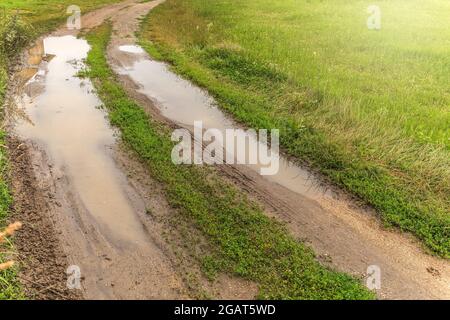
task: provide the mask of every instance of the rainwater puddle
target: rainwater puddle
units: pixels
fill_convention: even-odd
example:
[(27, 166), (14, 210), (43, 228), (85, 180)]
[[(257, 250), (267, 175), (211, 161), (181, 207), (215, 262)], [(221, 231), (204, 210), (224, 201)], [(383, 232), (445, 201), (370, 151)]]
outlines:
[[(169, 70), (168, 66), (164, 63), (152, 60), (142, 53), (143, 49), (137, 45), (119, 46), (119, 50), (133, 57), (130, 65), (130, 57), (126, 57), (122, 66), (115, 66), (116, 71), (120, 74), (129, 76), (140, 87), (139, 91), (154, 101), (160, 110), (163, 116), (184, 127), (192, 128), (195, 121), (203, 121), (203, 129), (215, 128), (222, 131), (239, 127), (216, 106), (214, 100), (203, 90), (195, 86), (188, 81), (183, 79)], [(280, 167), (278, 173), (274, 175), (266, 175), (265, 178), (277, 183), (299, 194), (312, 198), (316, 198), (330, 193), (318, 185), (318, 181), (307, 171), (296, 165), (284, 157), (280, 156)], [(252, 169), (259, 172), (262, 165), (247, 165)]]
[(113, 129), (109, 125), (104, 112), (98, 108), (102, 103), (93, 92), (93, 87), (89, 79), (81, 79), (75, 76), (83, 67), (83, 61), (90, 48), (86, 41), (72, 36), (44, 38), (43, 47), (46, 56), (55, 56), (47, 61), (43, 60), (33, 78), (27, 83), (22, 101), (24, 109), (31, 121), (20, 120), (16, 127), (16, 132), (23, 138), (32, 140), (43, 146), (54, 163), (69, 179), (74, 190), (86, 209), (98, 224), (106, 238), (135, 243), (145, 243), (145, 232), (124, 190), (125, 176), (116, 166), (112, 156), (111, 148), (116, 142)]

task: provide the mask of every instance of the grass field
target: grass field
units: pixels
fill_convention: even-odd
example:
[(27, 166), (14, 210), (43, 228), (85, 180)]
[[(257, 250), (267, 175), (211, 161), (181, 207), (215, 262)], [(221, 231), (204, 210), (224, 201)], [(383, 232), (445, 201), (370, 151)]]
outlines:
[(195, 166), (178, 166), (172, 163), (170, 154), (174, 145), (170, 138), (171, 130), (148, 117), (143, 108), (129, 98), (116, 79), (106, 60), (106, 50), (111, 32), (111, 26), (106, 24), (86, 35), (92, 48), (87, 57), (88, 70), (84, 74), (92, 79), (99, 95), (107, 109), (112, 123), (120, 129), (122, 138), (149, 168), (152, 174), (164, 187), (169, 203), (178, 210), (180, 217), (175, 218), (177, 224), (183, 219), (187, 219), (208, 241), (211, 253), (207, 255), (203, 252), (200, 261), (206, 274), (212, 277), (221, 272), (239, 276), (256, 282), (259, 287), (259, 298), (268, 299), (370, 299), (375, 297), (358, 280), (344, 274), (327, 269), (317, 262), (311, 250), (291, 237), (283, 226), (265, 216), (259, 207), (250, 201), (233, 187), (219, 179), (206, 168)]
[(378, 1), (381, 11), (381, 31), (369, 30), (366, 25), (368, 7), (373, 1), (349, 0), (329, 0), (319, 1), (297, 0), (272, 1), (264, 0), (169, 0), (152, 11), (143, 24), (139, 37), (142, 45), (156, 58), (170, 62), (175, 71), (203, 86), (216, 98), (222, 108), (249, 127), (281, 129), (281, 142), (285, 151), (303, 161), (376, 208), (386, 224), (416, 234), (434, 253), (450, 258), (450, 59), (448, 47), (450, 43), (450, 2), (443, 0), (402, 0)]
[[(108, 3), (118, 2), (120, 0), (96, 0), (84, 1), (62, 0), (14, 0), (8, 1), (2, 0), (0, 3), (0, 104), (2, 107), (8, 78), (7, 71), (19, 52), (34, 38), (55, 28), (67, 19), (66, 10), (68, 6), (74, 4), (80, 6), (82, 13), (91, 10)], [(4, 145), (4, 132), (0, 129), (0, 207), (0, 229), (5, 226), (8, 215), (11, 202), (6, 175), (8, 168)], [(19, 299), (24, 297), (16, 277), (16, 270), (0, 271), (0, 300), (7, 299)], [(2, 246), (0, 252), (5, 250), (11, 252), (14, 246), (10, 243), (6, 246)], [(6, 258), (0, 253), (0, 263)]]

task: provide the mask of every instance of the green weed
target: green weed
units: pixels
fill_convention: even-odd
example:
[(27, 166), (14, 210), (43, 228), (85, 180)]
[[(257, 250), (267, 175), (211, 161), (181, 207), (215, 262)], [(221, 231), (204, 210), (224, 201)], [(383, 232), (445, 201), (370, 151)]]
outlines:
[(248, 126), (255, 128), (280, 128), (280, 140), (284, 151), (324, 174), (336, 184), (356, 195), (377, 209), (386, 224), (414, 234), (436, 253), (446, 258), (450, 257), (450, 135), (449, 55), (444, 44), (450, 36), (450, 24), (444, 13), (450, 9), (450, 4), (444, 0), (418, 1), (397, 0), (380, 3), (382, 14), (382, 29), (376, 32), (366, 28), (367, 8), (373, 2), (360, 0), (327, 0), (323, 1), (291, 0), (282, 1), (254, 0), (242, 1), (168, 0), (150, 13), (143, 23), (139, 36), (141, 45), (155, 58), (172, 63), (173, 70), (208, 90), (223, 109)]
[(106, 24), (91, 32), (86, 37), (92, 48), (88, 55), (87, 62), (89, 69), (85, 72), (92, 80), (102, 101), (108, 110), (111, 123), (120, 128), (122, 138), (149, 168), (152, 176), (164, 186), (169, 203), (191, 222), (194, 228), (198, 228), (208, 241), (213, 254), (204, 257), (203, 269), (211, 279), (218, 273), (223, 272), (254, 281), (259, 285), (259, 298), (266, 299), (372, 299), (375, 295), (362, 286), (360, 281), (342, 273), (331, 270), (319, 264), (311, 250), (291, 237), (285, 228), (274, 220), (266, 217), (259, 207), (250, 201), (236, 188), (222, 180), (210, 170), (194, 166), (177, 166), (171, 162), (171, 151), (174, 145), (170, 138), (170, 132), (168, 128), (151, 119), (139, 105), (128, 97), (108, 65), (106, 59), (106, 50), (111, 32), (111, 26)]

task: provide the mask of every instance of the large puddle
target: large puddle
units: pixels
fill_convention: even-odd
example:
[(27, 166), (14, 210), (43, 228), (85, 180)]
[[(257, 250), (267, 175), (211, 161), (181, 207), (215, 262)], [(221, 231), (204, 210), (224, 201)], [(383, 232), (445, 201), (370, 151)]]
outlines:
[(105, 236), (117, 240), (142, 244), (145, 240), (145, 232), (136, 215), (130, 201), (123, 190), (126, 179), (122, 172), (117, 169), (110, 150), (115, 143), (115, 133), (109, 125), (104, 111), (100, 110), (101, 102), (93, 92), (93, 87), (89, 80), (76, 77), (77, 73), (84, 67), (83, 62), (90, 48), (86, 41), (71, 36), (45, 38), (42, 45), (45, 55), (36, 73), (27, 83), (22, 101), (23, 107), (30, 121), (20, 120), (16, 127), (19, 136), (36, 142), (45, 148), (52, 161), (69, 179), (76, 194), (86, 209), (95, 220)]
[[(128, 45), (117, 48), (122, 52), (121, 56), (125, 56), (121, 66), (115, 66), (116, 71), (120, 74), (129, 76), (140, 87), (139, 91), (154, 101), (160, 110), (163, 116), (184, 127), (193, 129), (194, 121), (202, 121), (204, 130), (214, 128), (223, 131), (228, 128), (239, 128), (239, 126), (216, 107), (214, 100), (203, 90), (193, 85), (188, 81), (171, 72), (166, 64), (149, 59), (139, 46)], [(312, 198), (316, 198), (328, 193), (308, 171), (304, 170), (284, 157), (279, 156), (279, 171), (274, 175), (265, 175), (266, 178), (283, 186), (299, 194)], [(259, 172), (264, 165), (259, 164), (248, 165), (251, 169)]]

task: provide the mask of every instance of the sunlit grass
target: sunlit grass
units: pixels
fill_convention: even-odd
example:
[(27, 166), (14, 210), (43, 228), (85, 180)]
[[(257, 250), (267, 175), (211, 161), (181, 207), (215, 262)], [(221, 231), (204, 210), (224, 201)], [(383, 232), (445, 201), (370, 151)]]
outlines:
[(366, 11), (372, 1), (327, 0), (323, 1), (291, 0), (280, 1), (256, 0), (239, 1), (169, 0), (149, 14), (140, 35), (141, 43), (154, 56), (172, 63), (175, 70), (206, 88), (213, 94), (223, 108), (248, 125), (254, 127), (277, 127), (282, 130), (281, 141), (285, 151), (307, 162), (347, 189), (377, 208), (386, 223), (414, 233), (436, 252), (448, 258), (450, 250), (450, 64), (450, 20), (446, 17), (450, 9), (450, 2), (443, 0), (420, 1), (416, 0), (379, 1), (382, 17), (381, 31), (368, 30), (365, 23), (369, 15)]
[(18, 14), (26, 21), (33, 24), (34, 27), (39, 30), (39, 33), (50, 30), (56, 27), (68, 17), (66, 11), (69, 6), (76, 5), (80, 7), (82, 14), (104, 5), (121, 1), (123, 0), (91, 0), (87, 1), (77, 0), (2, 0), (0, 3), (0, 10), (10, 14)]

